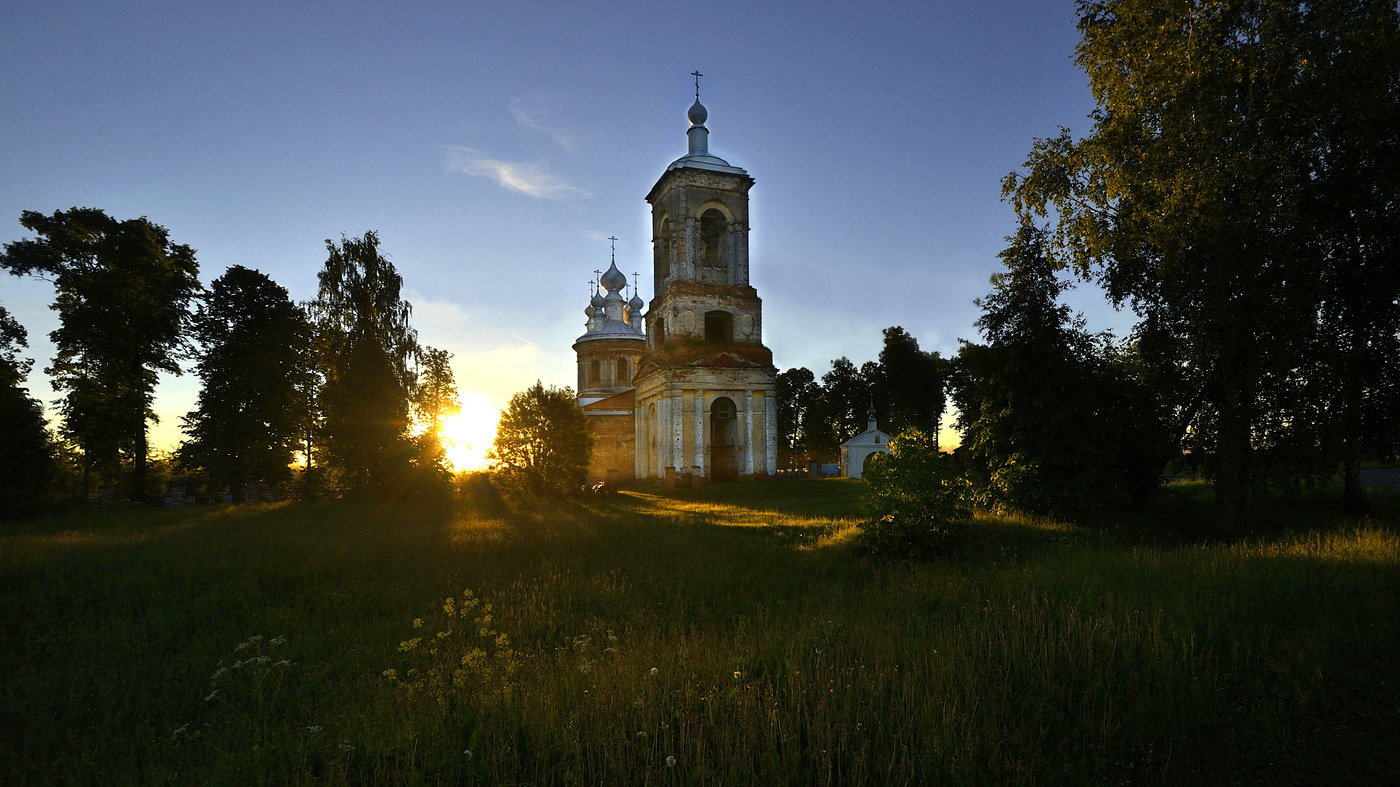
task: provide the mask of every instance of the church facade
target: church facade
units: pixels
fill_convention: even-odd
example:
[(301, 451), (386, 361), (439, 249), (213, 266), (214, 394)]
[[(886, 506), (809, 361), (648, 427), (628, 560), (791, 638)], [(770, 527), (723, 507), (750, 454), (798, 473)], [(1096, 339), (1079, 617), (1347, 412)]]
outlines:
[(673, 479), (677, 477), (722, 480), (769, 475), (776, 473), (776, 375), (771, 352), (762, 342), (762, 303), (749, 280), (748, 193), (754, 182), (746, 171), (708, 153), (707, 111), (697, 98), (689, 111), (688, 153), (668, 166), (646, 197), (652, 211), (654, 297), (645, 305), (636, 294), (627, 302), (620, 293), (627, 279), (614, 265), (598, 280), (607, 295), (595, 294), (588, 310), (588, 330), (574, 345), (579, 365), (579, 402), (598, 441), (589, 480)]

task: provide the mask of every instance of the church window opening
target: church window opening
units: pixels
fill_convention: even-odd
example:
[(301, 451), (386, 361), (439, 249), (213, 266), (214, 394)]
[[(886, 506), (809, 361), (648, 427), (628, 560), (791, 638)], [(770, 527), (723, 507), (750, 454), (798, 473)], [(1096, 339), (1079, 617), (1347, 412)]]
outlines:
[(707, 342), (716, 343), (733, 343), (733, 323), (732, 314), (726, 311), (716, 310), (707, 312), (704, 316), (705, 338)]
[(595, 387), (602, 384), (601, 376), (602, 378), (601, 363), (599, 359), (593, 359), (590, 365), (590, 378), (589, 383), (590, 387)]
[(724, 265), (721, 253), (722, 244), (727, 223), (724, 215), (721, 211), (712, 208), (704, 212), (701, 217), (701, 239), (702, 243), (701, 258), (701, 264), (706, 267), (718, 268)]
[(664, 318), (658, 317), (654, 319), (655, 331), (655, 339), (658, 344), (666, 341)]
[(616, 364), (616, 385), (623, 386), (630, 384), (630, 376), (628, 373), (628, 364), (626, 359), (617, 359)]
[(672, 222), (667, 219), (662, 221), (656, 242), (654, 278), (657, 282), (669, 278), (670, 274)]

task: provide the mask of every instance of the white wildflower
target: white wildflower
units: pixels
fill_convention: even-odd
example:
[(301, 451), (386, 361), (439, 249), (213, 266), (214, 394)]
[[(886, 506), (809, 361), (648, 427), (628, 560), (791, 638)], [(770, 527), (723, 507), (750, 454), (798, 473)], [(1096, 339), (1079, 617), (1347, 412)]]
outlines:
[(319, 725), (313, 725), (306, 728), (307, 732), (313, 734), (318, 734), (323, 731), (323, 727)]
[(659, 669), (654, 667), (650, 669), (650, 675), (654, 677), (658, 675), (659, 673)]
[(467, 749), (463, 751), (464, 761), (470, 762), (473, 758), (474, 755), (472, 749)]
[(279, 636), (270, 641), (270, 645), (278, 646), (279, 645), (283, 645), (287, 642), (286, 638), (282, 636)]
[(343, 753), (349, 753), (354, 751), (354, 747), (346, 743), (339, 744), (339, 750)]
[(277, 662), (277, 666), (284, 667), (289, 667), (292, 663), (288, 660), (285, 659)]
[(668, 756), (666, 759), (666, 767), (670, 768), (675, 766), (676, 762), (676, 758), (673, 756)]

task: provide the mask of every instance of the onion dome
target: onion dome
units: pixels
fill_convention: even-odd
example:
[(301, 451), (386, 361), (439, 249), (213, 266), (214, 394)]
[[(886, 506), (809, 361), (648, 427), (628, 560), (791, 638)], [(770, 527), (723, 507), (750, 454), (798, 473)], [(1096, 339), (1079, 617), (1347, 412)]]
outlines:
[(600, 280), (600, 284), (609, 291), (610, 296), (614, 292), (620, 290), (627, 285), (627, 277), (617, 269), (614, 262), (607, 271), (603, 275)]
[(639, 314), (644, 306), (643, 300), (638, 296), (634, 294), (628, 304), (629, 308), (633, 314)]
[(707, 110), (697, 97), (694, 103), (688, 111), (687, 116), (692, 125), (703, 126), (709, 116)]
[(595, 292), (590, 301), (590, 306), (594, 308), (599, 308), (605, 306), (605, 300), (601, 294), (595, 291)]

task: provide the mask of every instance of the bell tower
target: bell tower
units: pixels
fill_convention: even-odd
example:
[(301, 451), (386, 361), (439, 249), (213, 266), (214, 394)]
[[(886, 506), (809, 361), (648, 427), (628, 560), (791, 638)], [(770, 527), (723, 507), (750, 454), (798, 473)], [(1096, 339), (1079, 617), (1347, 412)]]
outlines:
[(637, 477), (664, 477), (670, 473), (720, 479), (776, 473), (775, 373), (771, 352), (763, 345), (761, 300), (749, 280), (749, 191), (755, 182), (748, 173), (709, 152), (708, 112), (699, 99), (697, 72), (696, 97), (688, 112), (688, 153), (670, 164), (645, 198), (652, 208), (654, 255), (654, 293), (646, 314), (647, 350), (637, 364)]

